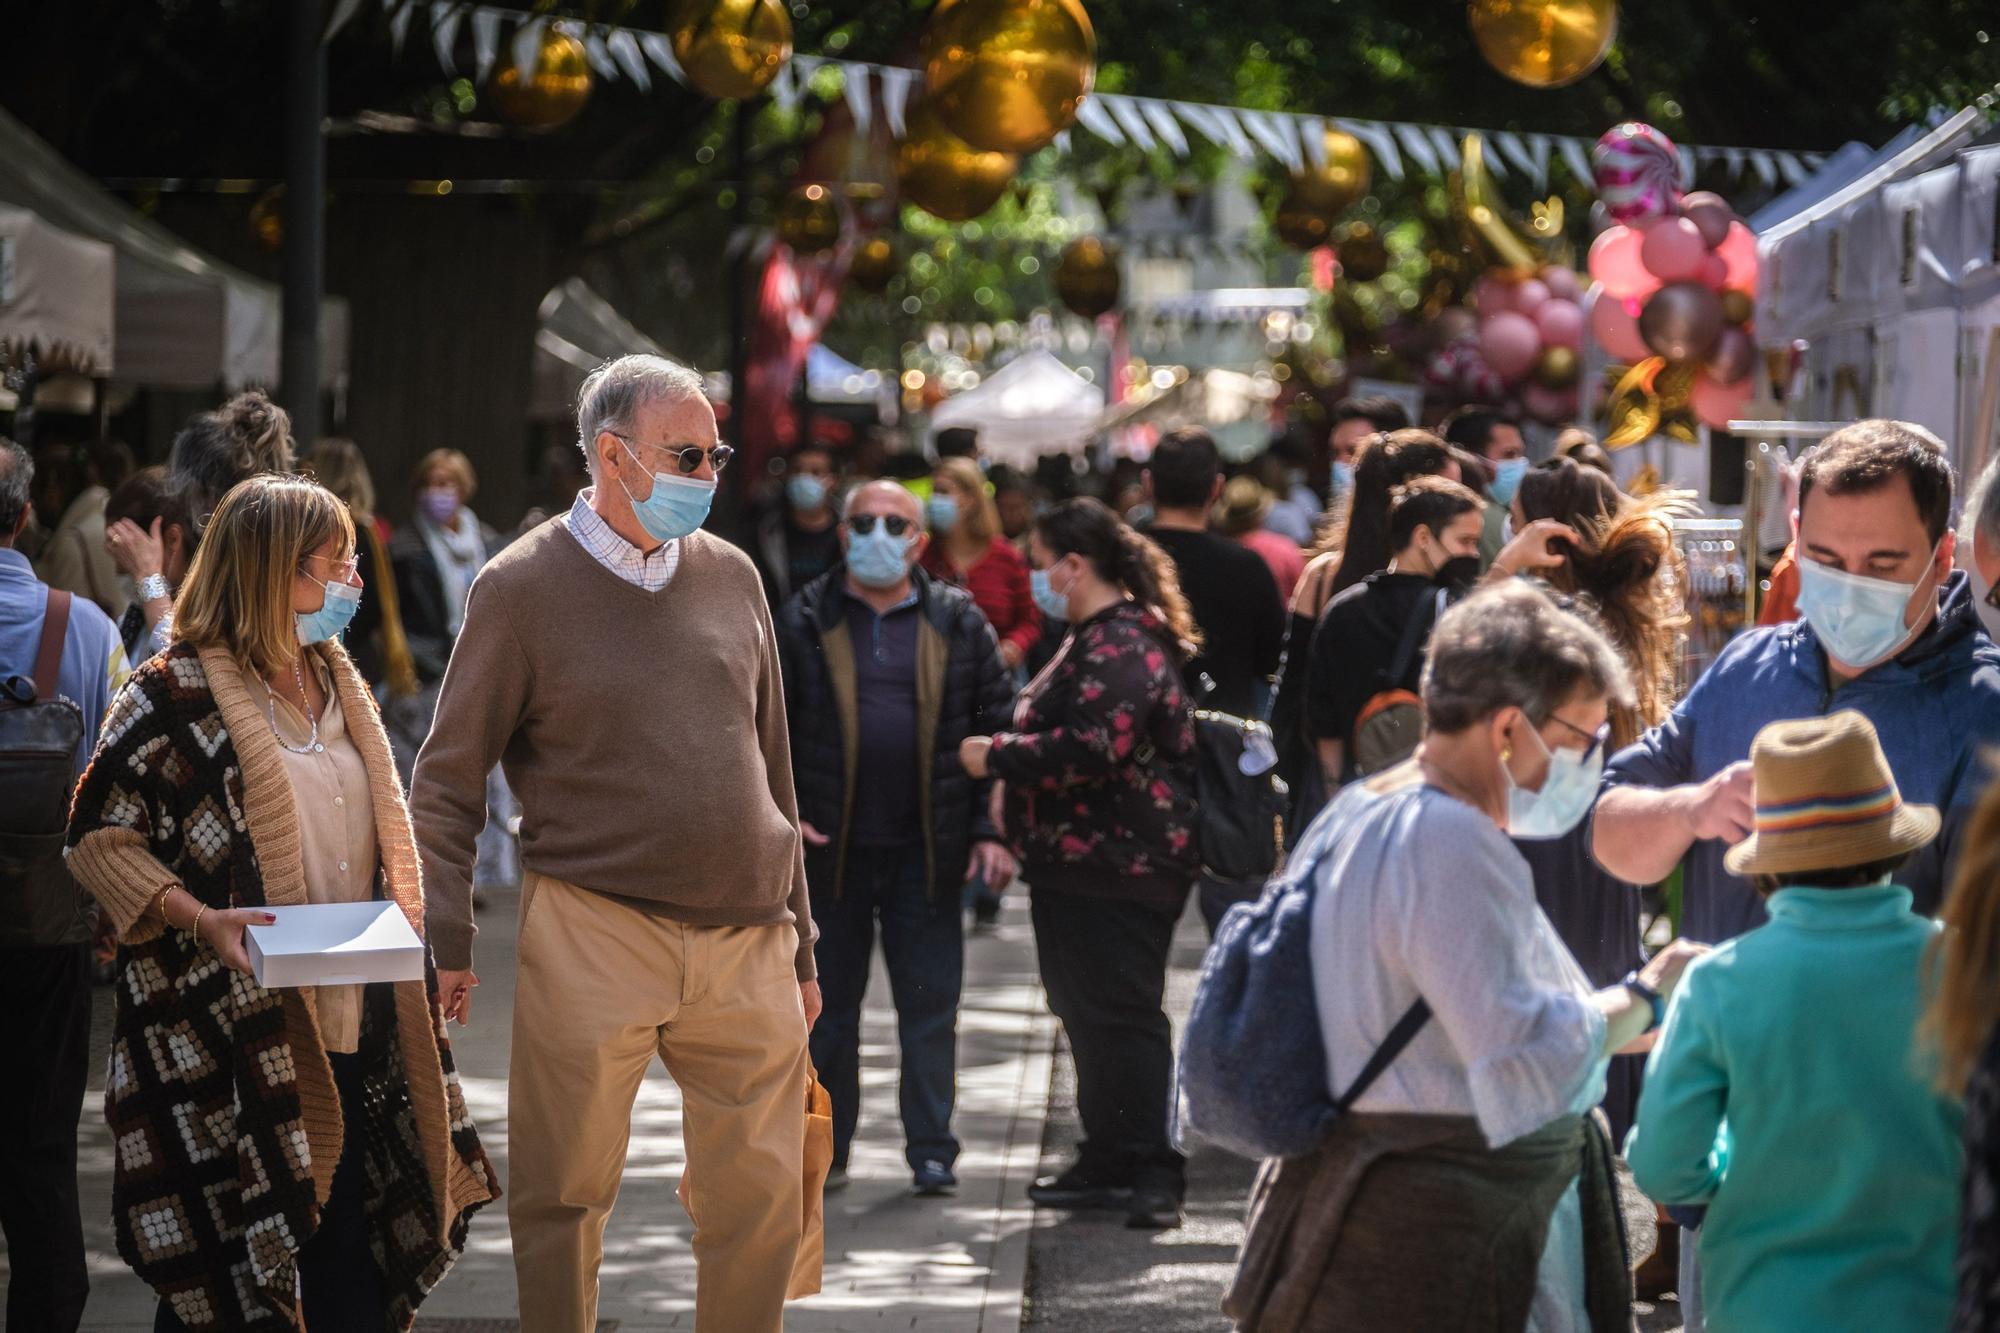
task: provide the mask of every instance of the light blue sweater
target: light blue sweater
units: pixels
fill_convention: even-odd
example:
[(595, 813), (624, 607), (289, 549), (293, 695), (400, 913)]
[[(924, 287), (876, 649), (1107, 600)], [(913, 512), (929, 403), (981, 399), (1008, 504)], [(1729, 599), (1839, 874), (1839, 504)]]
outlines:
[(1938, 926), (1913, 914), (1908, 890), (1885, 886), (1845, 889), (1784, 888), (1767, 901), (1770, 921), (1691, 965), (1673, 1001), (1660, 1043), (1651, 1057), (1627, 1156), (1640, 1188), (1661, 1203), (1709, 1205), (1699, 1237), (1708, 1328), (1715, 1333), (1778, 1330), (1944, 1330), (1951, 1316), (1960, 1170), (1960, 1107), (1935, 1091), (1925, 1062), (1916, 1054), (1923, 954)]

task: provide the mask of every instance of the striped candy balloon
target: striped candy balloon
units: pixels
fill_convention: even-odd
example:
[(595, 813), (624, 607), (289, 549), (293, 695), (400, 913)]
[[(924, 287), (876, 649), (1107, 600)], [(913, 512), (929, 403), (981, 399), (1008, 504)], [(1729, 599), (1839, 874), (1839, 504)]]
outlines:
[(1682, 195), (1679, 152), (1669, 138), (1650, 125), (1627, 121), (1606, 132), (1595, 145), (1592, 156), (1596, 189), (1612, 220), (1628, 225), (1676, 211)]

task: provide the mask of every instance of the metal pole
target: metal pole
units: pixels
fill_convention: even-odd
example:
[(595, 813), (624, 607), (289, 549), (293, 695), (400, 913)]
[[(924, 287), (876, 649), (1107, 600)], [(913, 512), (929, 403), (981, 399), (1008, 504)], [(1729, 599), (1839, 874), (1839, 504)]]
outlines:
[(326, 173), (323, 125), (325, 114), (327, 66), (322, 42), (323, 0), (291, 0), (286, 37), (286, 102), (284, 112), (285, 181), (280, 398), (292, 420), (294, 435), (303, 447), (310, 447), (320, 434), (320, 311), (324, 274), (324, 200)]

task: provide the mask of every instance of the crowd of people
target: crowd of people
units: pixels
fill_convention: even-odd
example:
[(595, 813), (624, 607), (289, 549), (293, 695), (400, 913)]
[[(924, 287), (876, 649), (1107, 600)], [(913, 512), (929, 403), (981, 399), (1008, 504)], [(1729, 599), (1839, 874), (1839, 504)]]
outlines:
[[(1315, 1150), (1266, 1163), (1226, 1308), (1243, 1328), (1625, 1329), (1634, 1285), (1615, 1159), (1670, 1217), (1654, 1267), (1677, 1283), (1688, 1329), (2000, 1327), (2000, 805), (1981, 748), (2000, 740), (2000, 654), (1981, 617), (2000, 608), (2000, 492), (1989, 468), (1963, 506), (1941, 442), (1905, 422), (1856, 421), (1811, 449), (1797, 471), (1797, 618), (1744, 632), (1693, 682), (1682, 679), (1686, 584), (1673, 528), (1692, 496), (1622, 491), (1601, 447), (1572, 430), (1539, 462), (1513, 422), (1480, 408), (1420, 429), (1389, 399), (1341, 402), (1323, 442), (1231, 466), (1198, 428), (1166, 434), (1135, 473), (1026, 475), (982, 464), (970, 432), (942, 432), (926, 462), (864, 474), (818, 443), (790, 452), (736, 546), (707, 530), (726, 447), (697, 375), (639, 355), (594, 372), (577, 405), (586, 486), (506, 536), (480, 521), (470, 460), (441, 448), (410, 477), (408, 523), (387, 524), (361, 448), (331, 439), (301, 451), (281, 410), (250, 393), (188, 423), (164, 466), (136, 471), (110, 446), (39, 460), (0, 444), (0, 771), (30, 723), (61, 739), (60, 794), (0, 833), (32, 873), (0, 927), (37, 1089), (10, 1105), (0, 1205), (11, 1256), (10, 1323), (75, 1329), (87, 1289), (77, 1214), (76, 1125), (86, 1080), (92, 921), (119, 974), (108, 1096), (119, 1253), (160, 1295), (159, 1329), (406, 1324), (502, 1188), (458, 1091), (446, 1023), (471, 1019), (480, 888), (520, 882), (505, 1191), (525, 1327), (587, 1331), (640, 1078), (657, 1053), (682, 1092), (701, 1326), (778, 1329), (814, 1191), (844, 1186), (861, 1107), (861, 1008), (878, 931), (898, 1019), (901, 1125), (914, 1194), (956, 1190), (955, 1045), (966, 942), (1024, 882), (1044, 990), (1074, 1058), (1083, 1141), (1068, 1168), (1028, 1188), (1041, 1207), (1119, 1212), (1136, 1229), (1179, 1226), (1186, 1186), (1165, 986), (1172, 937), (1191, 898), (1221, 949), (1265, 889), (1204, 860), (1201, 764), (1209, 714), (1268, 721), (1286, 791), (1284, 882), (1309, 887), (1312, 990), (1330, 1102), (1366, 1083)], [(268, 990), (248, 982), (247, 929), (296, 903), (393, 901), (429, 946), (424, 982)], [(834, 1107), (830, 1169), (808, 1178), (802, 1108), (814, 1069)], [(40, 509), (39, 565), (17, 548)]]

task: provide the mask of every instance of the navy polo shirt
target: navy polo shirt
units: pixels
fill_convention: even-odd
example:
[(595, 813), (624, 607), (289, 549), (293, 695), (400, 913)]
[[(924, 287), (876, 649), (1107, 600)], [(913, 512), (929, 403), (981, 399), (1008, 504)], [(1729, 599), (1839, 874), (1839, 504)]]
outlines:
[(879, 616), (850, 589), (845, 589), (847, 622), (855, 660), (859, 734), (850, 845), (865, 847), (900, 846), (921, 837), (918, 759), (916, 649), (921, 617), (917, 592), (913, 587), (908, 597)]

